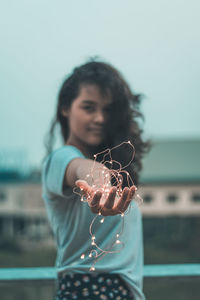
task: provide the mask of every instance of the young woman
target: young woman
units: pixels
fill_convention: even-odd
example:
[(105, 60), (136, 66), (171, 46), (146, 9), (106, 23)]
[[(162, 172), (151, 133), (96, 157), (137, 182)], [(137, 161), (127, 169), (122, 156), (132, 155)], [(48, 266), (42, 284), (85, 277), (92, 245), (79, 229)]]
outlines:
[[(137, 120), (143, 116), (139, 111), (140, 97), (132, 93), (128, 85), (118, 71), (106, 62), (91, 61), (75, 69), (64, 82), (59, 93), (56, 115), (51, 127), (47, 144), (48, 155), (43, 165), (43, 197), (45, 201), (49, 219), (57, 244), (57, 257), (56, 264), (58, 272), (56, 299), (136, 299), (145, 299), (142, 290), (142, 277), (143, 255), (141, 215), (137, 205), (132, 201), (139, 178), (139, 172), (142, 166), (141, 159), (148, 145), (142, 141), (142, 131)], [(93, 167), (103, 171), (107, 170), (111, 167), (102, 164), (100, 158), (94, 161), (94, 155), (107, 149), (112, 148), (128, 140), (134, 145), (135, 149), (134, 161), (125, 169), (129, 173), (135, 185), (128, 186), (127, 179), (124, 175), (121, 196), (117, 196), (115, 183), (109, 176), (108, 183), (109, 191), (104, 200), (101, 191), (92, 185), (91, 179), (87, 176)], [(123, 233), (119, 238), (125, 247), (118, 253), (108, 254), (96, 262), (94, 272), (90, 272), (93, 258), (87, 255), (83, 259), (83, 253), (88, 253), (90, 246), (91, 237), (89, 231), (90, 225), (96, 213), (106, 216), (104, 224), (95, 227), (95, 241), (101, 249), (107, 249), (120, 228), (119, 216), (126, 211), (129, 206), (129, 211), (125, 218)], [(113, 153), (113, 159), (125, 166), (127, 161), (127, 147), (119, 147)], [(54, 129), (59, 123), (64, 145), (53, 152)], [(84, 195), (90, 198), (89, 204), (80, 201), (80, 196), (73, 192), (74, 187), (79, 187)], [(102, 178), (97, 174), (93, 177), (99, 188), (102, 184)]]

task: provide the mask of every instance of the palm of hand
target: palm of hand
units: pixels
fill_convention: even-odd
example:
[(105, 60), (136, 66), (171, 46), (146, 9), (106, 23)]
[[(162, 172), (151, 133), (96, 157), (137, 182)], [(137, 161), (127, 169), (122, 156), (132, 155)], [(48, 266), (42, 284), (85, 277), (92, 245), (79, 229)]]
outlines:
[(101, 213), (101, 215), (106, 216), (110, 216), (124, 213), (133, 199), (136, 189), (134, 185), (129, 188), (130, 187), (125, 187), (122, 191), (121, 195), (120, 197), (117, 193), (117, 188), (114, 186), (110, 186), (105, 193), (99, 189), (97, 190), (92, 187), (84, 180), (77, 180), (76, 182), (76, 186), (80, 188), (84, 195), (89, 199), (88, 202), (93, 213)]

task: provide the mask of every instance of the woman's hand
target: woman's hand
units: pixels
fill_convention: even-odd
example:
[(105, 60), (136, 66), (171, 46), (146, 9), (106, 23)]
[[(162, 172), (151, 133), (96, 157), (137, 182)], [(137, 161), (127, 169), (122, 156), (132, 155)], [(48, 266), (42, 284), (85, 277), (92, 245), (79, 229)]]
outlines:
[(117, 189), (115, 186), (111, 186), (106, 198), (103, 202), (99, 200), (101, 200), (103, 194), (101, 191), (95, 190), (84, 180), (77, 180), (75, 183), (77, 187), (79, 187), (85, 196), (90, 198), (89, 204), (92, 212), (95, 213), (101, 213), (101, 215), (106, 216), (110, 216), (124, 213), (132, 200), (136, 190), (136, 188), (133, 184), (130, 188), (126, 187), (123, 189), (121, 197), (117, 197)]

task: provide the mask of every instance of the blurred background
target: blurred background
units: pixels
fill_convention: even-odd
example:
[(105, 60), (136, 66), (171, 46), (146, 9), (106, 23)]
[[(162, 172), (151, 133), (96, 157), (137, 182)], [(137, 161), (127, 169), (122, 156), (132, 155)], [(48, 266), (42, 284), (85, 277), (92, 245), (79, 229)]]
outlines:
[[(58, 90), (64, 78), (77, 66), (96, 56), (119, 69), (135, 92), (143, 94), (142, 109), (145, 119), (143, 126), (144, 138), (152, 140), (152, 149), (145, 158), (139, 191), (144, 200), (141, 209), (143, 216), (144, 238), (144, 264), (198, 263), (200, 258), (200, 124), (199, 116), (200, 108), (200, 87), (199, 83), (200, 71), (200, 4), (198, 0), (174, 1), (159, 0), (141, 1), (105, 1), (70, 1), (62, 0), (49, 2), (45, 0), (15, 1), (8, 0), (0, 3), (0, 60), (1, 64), (0, 77), (0, 143), (0, 268), (54, 266), (56, 252), (54, 241), (47, 221), (45, 209), (41, 196), (41, 184), (40, 173), (42, 160), (45, 154), (44, 139), (54, 114)], [(200, 279), (186, 279), (172, 280), (168, 278), (156, 280), (144, 278), (144, 291), (148, 300), (183, 299), (199, 299), (199, 289)], [(25, 287), (19, 284), (12, 289), (1, 284), (1, 293), (6, 300), (23, 299), (51, 299), (54, 291), (54, 285), (49, 283), (42, 287), (31, 282)], [(57, 138), (56, 147), (61, 142)]]

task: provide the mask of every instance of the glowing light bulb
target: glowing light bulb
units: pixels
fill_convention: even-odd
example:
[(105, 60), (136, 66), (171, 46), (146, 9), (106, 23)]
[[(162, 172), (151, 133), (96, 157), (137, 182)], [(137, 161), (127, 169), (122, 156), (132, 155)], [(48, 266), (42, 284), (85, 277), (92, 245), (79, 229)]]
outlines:
[(117, 239), (119, 236), (119, 234), (116, 234)]
[(93, 235), (91, 239), (94, 240), (96, 239), (94, 235)]
[(121, 213), (121, 217), (124, 217), (124, 213)]
[(85, 254), (82, 254), (80, 258), (83, 259), (85, 258)]
[(90, 269), (90, 271), (95, 271), (95, 267), (93, 265)]
[(116, 240), (116, 244), (120, 244), (121, 243), (120, 240)]
[(100, 221), (100, 223), (103, 223), (104, 222), (104, 218), (103, 217)]

